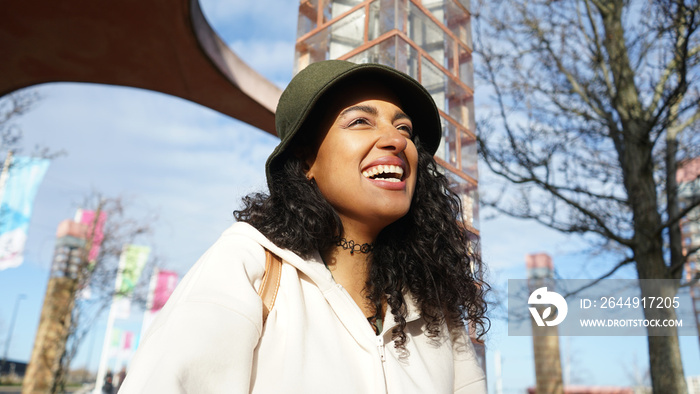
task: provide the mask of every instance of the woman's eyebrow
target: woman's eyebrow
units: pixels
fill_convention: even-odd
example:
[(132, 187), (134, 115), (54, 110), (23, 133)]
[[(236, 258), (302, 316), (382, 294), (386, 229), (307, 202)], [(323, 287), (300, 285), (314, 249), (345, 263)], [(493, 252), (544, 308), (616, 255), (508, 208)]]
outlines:
[(379, 113), (378, 112), (377, 108), (367, 105), (357, 105), (344, 109), (340, 114), (341, 117), (352, 111), (361, 111), (375, 116)]
[(396, 122), (395, 121), (403, 119), (407, 119), (408, 121), (412, 121), (412, 120), (408, 115), (401, 111), (398, 111), (394, 116), (392, 121)]
[[(374, 116), (378, 115), (378, 111), (376, 107), (368, 105), (358, 105), (347, 108), (340, 113), (340, 117), (341, 117), (352, 111), (359, 111), (367, 113)], [(398, 121), (396, 120), (406, 119), (412, 121), (410, 117), (402, 111), (398, 111), (393, 117), (392, 121)]]

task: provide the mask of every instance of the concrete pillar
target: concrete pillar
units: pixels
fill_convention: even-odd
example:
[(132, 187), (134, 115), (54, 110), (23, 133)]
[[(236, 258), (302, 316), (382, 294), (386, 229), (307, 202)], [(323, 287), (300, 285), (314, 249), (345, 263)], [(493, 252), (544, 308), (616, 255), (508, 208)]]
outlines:
[(48, 284), (34, 346), (22, 386), (22, 394), (49, 393), (54, 383), (54, 377), (60, 365), (60, 359), (64, 352), (71, 321), (71, 313), (74, 303), (77, 281), (67, 277), (51, 277)]

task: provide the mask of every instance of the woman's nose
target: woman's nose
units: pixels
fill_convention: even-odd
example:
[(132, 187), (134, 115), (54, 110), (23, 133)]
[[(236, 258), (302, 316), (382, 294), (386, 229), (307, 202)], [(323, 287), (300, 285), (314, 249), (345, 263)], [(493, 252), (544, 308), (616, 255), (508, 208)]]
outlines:
[(405, 150), (408, 144), (408, 140), (406, 136), (392, 124), (387, 125), (382, 125), (380, 128), (380, 132), (381, 134), (379, 140), (377, 141), (377, 145), (380, 149), (398, 152), (401, 152)]

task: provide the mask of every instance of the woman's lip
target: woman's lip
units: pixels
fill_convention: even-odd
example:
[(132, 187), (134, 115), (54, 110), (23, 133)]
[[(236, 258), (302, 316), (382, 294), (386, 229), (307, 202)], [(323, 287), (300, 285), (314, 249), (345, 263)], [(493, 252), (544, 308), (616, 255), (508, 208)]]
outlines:
[(376, 186), (384, 189), (391, 190), (404, 190), (406, 186), (405, 180), (401, 180), (397, 182), (384, 180), (380, 178), (378, 179), (364, 178), (369, 181)]
[[(409, 174), (409, 169), (405, 162), (401, 157), (397, 156), (383, 156), (373, 161), (363, 168), (361, 169), (361, 173), (363, 173), (374, 167), (381, 165), (392, 165), (400, 167), (403, 171), (400, 181), (402, 184), (407, 178)], [(375, 180), (377, 179), (367, 178), (371, 180)], [(384, 182), (389, 182), (388, 180)]]
[(405, 175), (408, 169), (404, 160), (397, 156), (384, 156), (373, 161), (361, 169), (361, 173), (362, 172), (366, 171), (371, 168), (380, 165), (393, 165), (401, 167)]

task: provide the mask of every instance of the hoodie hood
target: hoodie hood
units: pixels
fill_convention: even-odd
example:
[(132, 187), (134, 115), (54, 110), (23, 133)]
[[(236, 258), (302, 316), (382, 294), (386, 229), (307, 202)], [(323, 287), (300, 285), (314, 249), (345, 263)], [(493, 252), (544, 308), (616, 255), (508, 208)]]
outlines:
[(292, 251), (281, 248), (268, 239), (253, 226), (245, 222), (237, 222), (224, 232), (225, 235), (235, 235), (249, 238), (280, 257), (285, 262), (293, 266), (298, 270), (306, 275), (324, 292), (331, 289), (335, 284), (330, 272), (325, 266), (319, 252), (315, 251), (308, 259), (304, 259)]

